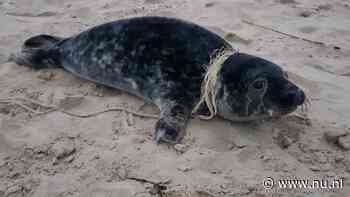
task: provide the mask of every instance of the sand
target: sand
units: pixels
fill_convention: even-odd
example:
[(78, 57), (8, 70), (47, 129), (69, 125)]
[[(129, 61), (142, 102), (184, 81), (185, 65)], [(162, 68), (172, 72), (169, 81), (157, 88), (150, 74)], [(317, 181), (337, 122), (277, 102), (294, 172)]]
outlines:
[[(350, 192), (350, 129), (350, 1), (346, 0), (231, 0), (198, 0), (194, 1), (186, 0), (73, 0), (0, 0), (0, 99), (19, 97), (33, 100), (46, 105), (55, 105), (75, 113), (89, 113), (116, 106), (146, 113), (159, 113), (154, 106), (124, 92), (100, 86), (78, 78), (60, 69), (36, 71), (7, 61), (10, 54), (18, 50), (25, 39), (33, 35), (45, 33), (60, 36), (70, 36), (95, 25), (127, 17), (151, 15), (178, 17), (204, 26), (228, 39), (241, 51), (270, 59), (289, 71), (290, 78), (306, 90), (312, 104), (306, 119), (300, 110), (284, 118), (265, 122), (246, 124), (232, 123), (218, 118), (208, 121), (193, 119), (188, 126), (188, 136), (174, 148), (166, 145), (156, 145), (152, 140), (153, 129), (156, 119), (142, 118), (118, 111), (109, 112), (86, 118), (73, 117), (58, 111), (37, 115), (24, 109), (22, 105), (38, 110), (46, 110), (27, 100), (0, 100), (0, 196), (16, 197), (22, 196), (45, 197), (107, 197), (192, 196), (196, 197), (231, 196), (348, 196)], [(263, 182), (268, 176), (274, 179), (343, 180), (343, 188), (330, 190), (312, 189), (279, 189), (277, 185), (272, 189), (264, 189)], [(296, 36), (287, 36), (282, 32)]]

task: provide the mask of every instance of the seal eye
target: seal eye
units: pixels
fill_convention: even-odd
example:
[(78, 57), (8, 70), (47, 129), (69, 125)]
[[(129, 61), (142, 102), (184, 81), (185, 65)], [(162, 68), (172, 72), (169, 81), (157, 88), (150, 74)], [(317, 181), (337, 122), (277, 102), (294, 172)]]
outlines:
[(256, 90), (260, 90), (264, 88), (265, 86), (265, 80), (261, 79), (256, 80), (253, 84), (253, 86)]

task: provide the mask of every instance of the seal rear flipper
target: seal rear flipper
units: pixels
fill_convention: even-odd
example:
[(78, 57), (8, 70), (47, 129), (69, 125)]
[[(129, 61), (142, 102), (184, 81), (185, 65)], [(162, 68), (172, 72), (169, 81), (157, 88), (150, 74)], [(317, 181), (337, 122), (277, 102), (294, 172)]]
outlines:
[(27, 65), (35, 69), (51, 68), (55, 68), (60, 67), (59, 54), (59, 43), (65, 39), (63, 38), (57, 37), (43, 34), (43, 35), (34, 36), (26, 40), (22, 46), (21, 51), (16, 54), (11, 55), (10, 59), (20, 65)]

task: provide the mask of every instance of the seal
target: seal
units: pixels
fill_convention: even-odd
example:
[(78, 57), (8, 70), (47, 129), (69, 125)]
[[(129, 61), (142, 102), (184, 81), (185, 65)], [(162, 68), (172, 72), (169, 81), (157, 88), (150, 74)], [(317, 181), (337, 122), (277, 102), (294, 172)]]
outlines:
[(135, 17), (137, 18), (124, 19), (100, 25), (68, 38), (64, 38), (47, 35), (40, 35), (29, 38), (24, 43), (20, 52), (16, 54), (14, 60), (19, 64), (28, 65), (36, 69), (61, 67), (79, 77), (101, 84), (126, 91), (153, 103), (160, 108), (160, 117), (155, 126), (154, 138), (156, 142), (177, 142), (182, 137), (192, 113), (204, 119), (210, 119), (217, 115), (229, 120), (238, 121), (249, 121), (281, 116), (296, 110), (298, 106), (304, 105), (305, 95), (303, 91), (288, 79), (285, 71), (279, 66), (265, 59), (251, 55), (235, 51), (228, 42), (217, 35), (198, 25), (178, 19), (161, 17)]

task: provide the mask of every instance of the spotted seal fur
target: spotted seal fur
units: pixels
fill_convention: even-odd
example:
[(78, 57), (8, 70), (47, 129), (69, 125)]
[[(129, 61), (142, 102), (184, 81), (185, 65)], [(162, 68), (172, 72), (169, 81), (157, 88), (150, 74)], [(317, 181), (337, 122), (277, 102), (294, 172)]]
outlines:
[(204, 118), (209, 119), (217, 115), (229, 120), (244, 121), (262, 119), (267, 117), (284, 115), (293, 111), (305, 102), (305, 95), (303, 91), (290, 81), (281, 67), (267, 60), (251, 55), (234, 51), (230, 44), (217, 35), (198, 25), (178, 19), (161, 17), (139, 17), (135, 18), (124, 19), (100, 25), (68, 38), (63, 38), (47, 35), (40, 35), (29, 38), (24, 43), (21, 50), (15, 57), (15, 61), (19, 64), (26, 64), (36, 69), (61, 67), (79, 77), (101, 84), (126, 91), (153, 103), (160, 108), (160, 117), (155, 126), (154, 138), (156, 142), (177, 142), (181, 137), (180, 133), (185, 130), (188, 121), (193, 112)]

